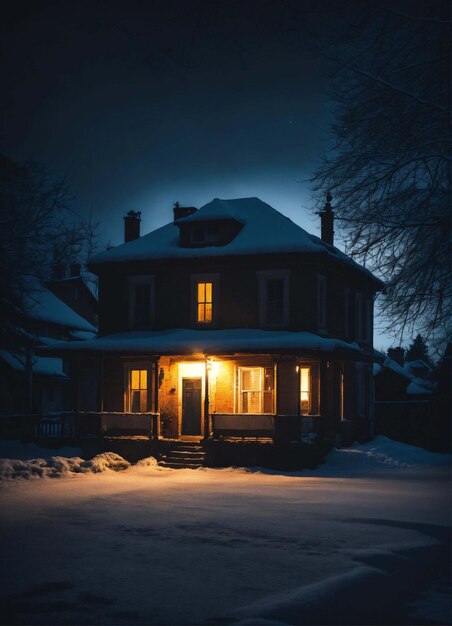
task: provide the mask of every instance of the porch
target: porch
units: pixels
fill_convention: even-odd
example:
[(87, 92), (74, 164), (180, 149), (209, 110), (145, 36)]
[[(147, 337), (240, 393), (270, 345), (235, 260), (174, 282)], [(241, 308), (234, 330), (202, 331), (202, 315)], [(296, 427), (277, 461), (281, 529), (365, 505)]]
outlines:
[(311, 434), (322, 436), (322, 419), (320, 415), (313, 416), (265, 414), (210, 414), (208, 420), (208, 437), (185, 435), (176, 438), (161, 436), (160, 414), (155, 412), (139, 413), (111, 412), (92, 412), (68, 412), (59, 414), (39, 416), (23, 416), (21, 420), (23, 434), (32, 438), (45, 439), (133, 437), (167, 441), (188, 441), (197, 442), (208, 439), (238, 441), (261, 441), (278, 443), (301, 441)]

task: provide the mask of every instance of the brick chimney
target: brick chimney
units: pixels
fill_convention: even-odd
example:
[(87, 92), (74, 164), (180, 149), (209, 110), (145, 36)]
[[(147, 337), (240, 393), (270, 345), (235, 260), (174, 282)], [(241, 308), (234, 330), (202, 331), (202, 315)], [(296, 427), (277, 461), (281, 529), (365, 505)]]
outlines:
[(79, 263), (73, 263), (69, 265), (70, 269), (70, 278), (79, 277), (81, 273), (81, 264)]
[(131, 210), (124, 217), (124, 243), (140, 238), (140, 234), (141, 212), (138, 212)]
[(405, 354), (405, 349), (401, 347), (396, 347), (394, 348), (389, 348), (387, 351), (388, 357), (390, 358), (397, 363), (402, 367), (404, 366)]
[(197, 211), (197, 207), (184, 207), (180, 206), (179, 202), (175, 202), (173, 210), (174, 214), (174, 221), (176, 221), (182, 218), (187, 217)]
[(326, 202), (323, 210), (318, 213), (321, 219), (321, 239), (330, 245), (334, 245), (334, 211), (333, 211), (330, 203), (332, 199), (330, 192), (326, 193)]

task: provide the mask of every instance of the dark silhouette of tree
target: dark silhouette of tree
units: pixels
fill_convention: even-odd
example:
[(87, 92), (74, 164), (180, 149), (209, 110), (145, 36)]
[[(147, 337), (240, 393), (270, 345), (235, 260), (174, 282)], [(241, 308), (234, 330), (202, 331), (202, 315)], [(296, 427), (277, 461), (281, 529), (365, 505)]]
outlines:
[(388, 286), (380, 304), (388, 321), (386, 329), (398, 333), (418, 331), (438, 344), (447, 336), (452, 290), (450, 275), (451, 178), (450, 55), (451, 18), (449, 0), (382, 1), (341, 2), (333, 24), (324, 37), (320, 36), (320, 48), (331, 71), (331, 100), (333, 104), (332, 146), (312, 179), (320, 207), (326, 189), (332, 190), (338, 224), (346, 239), (348, 250), (383, 278)]
[(81, 220), (71, 208), (69, 193), (64, 181), (56, 179), (35, 163), (19, 164), (0, 154), (0, 300), (1, 316), (0, 345), (7, 347), (34, 343), (35, 339), (26, 331), (24, 322), (27, 316), (27, 305), (36, 289), (51, 277), (55, 264), (65, 264), (77, 260), (84, 263), (97, 246), (97, 226), (91, 219)]
[(421, 360), (432, 367), (434, 366), (430, 358), (427, 345), (423, 337), (419, 334), (418, 334), (408, 348), (405, 355), (405, 361), (410, 362), (418, 360)]

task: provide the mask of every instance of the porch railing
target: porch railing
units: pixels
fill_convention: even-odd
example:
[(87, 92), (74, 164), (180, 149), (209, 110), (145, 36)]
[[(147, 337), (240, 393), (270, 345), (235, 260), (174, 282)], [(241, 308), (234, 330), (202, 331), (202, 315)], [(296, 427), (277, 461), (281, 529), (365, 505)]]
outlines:
[(74, 414), (75, 426), (75, 431), (78, 436), (138, 436), (157, 437), (160, 433), (160, 421), (158, 413), (134, 413), (112, 412), (80, 412)]
[(261, 438), (270, 438), (275, 441), (282, 442), (301, 441), (304, 434), (315, 433), (320, 434), (320, 416), (314, 415), (307, 416), (270, 414), (223, 414), (216, 413), (211, 415), (212, 421), (212, 434), (214, 438), (224, 437)]

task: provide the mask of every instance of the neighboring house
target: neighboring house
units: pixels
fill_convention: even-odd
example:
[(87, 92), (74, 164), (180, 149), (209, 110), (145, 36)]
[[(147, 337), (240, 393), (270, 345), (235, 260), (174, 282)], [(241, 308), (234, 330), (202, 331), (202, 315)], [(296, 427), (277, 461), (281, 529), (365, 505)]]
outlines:
[(11, 346), (0, 348), (0, 414), (22, 414), (26, 412), (43, 415), (60, 412), (71, 408), (70, 374), (67, 365), (61, 357), (37, 356), (36, 347), (83, 338), (92, 338), (96, 336), (96, 328), (68, 306), (46, 287), (35, 285), (28, 295), (26, 305), (26, 314), (19, 323), (24, 340), (23, 345)]
[(302, 435), (314, 432), (334, 443), (341, 434), (344, 441), (373, 436), (373, 303), (376, 292), (383, 287), (381, 281), (333, 246), (333, 212), (328, 199), (322, 214), (322, 239), (315, 237), (258, 198), (226, 200), (216, 199), (199, 209), (175, 205), (173, 222), (140, 238), (140, 213), (130, 212), (125, 218), (125, 243), (93, 257), (89, 269), (99, 277), (99, 338), (65, 345), (64, 354), (76, 356), (79, 367), (78, 408), (94, 425), (103, 414), (105, 428), (123, 426), (133, 432), (141, 416), (155, 415), (153, 436), (171, 440), (265, 437), (277, 442), (301, 441)]
[(433, 373), (431, 367), (423, 361), (404, 362), (403, 353), (395, 349), (388, 349), (388, 357), (381, 353), (376, 353), (378, 362), (374, 364), (375, 388), (375, 396), (376, 402), (402, 402), (424, 400), (428, 400), (436, 388), (433, 379)]
[(433, 372), (429, 365), (422, 361), (405, 362), (403, 348), (393, 348), (388, 350), (388, 356), (376, 352), (377, 361), (373, 367), (375, 382), (375, 396), (376, 432), (407, 443), (428, 447), (436, 445), (439, 434), (437, 419), (432, 408), (435, 398), (437, 385), (433, 378)]
[(85, 277), (81, 275), (81, 265), (78, 263), (72, 263), (69, 267), (69, 276), (67, 276), (66, 267), (58, 265), (54, 269), (54, 275), (52, 279), (46, 283), (46, 287), (75, 312), (96, 327), (98, 322), (97, 310), (98, 306), (97, 297), (93, 292), (88, 283)]

